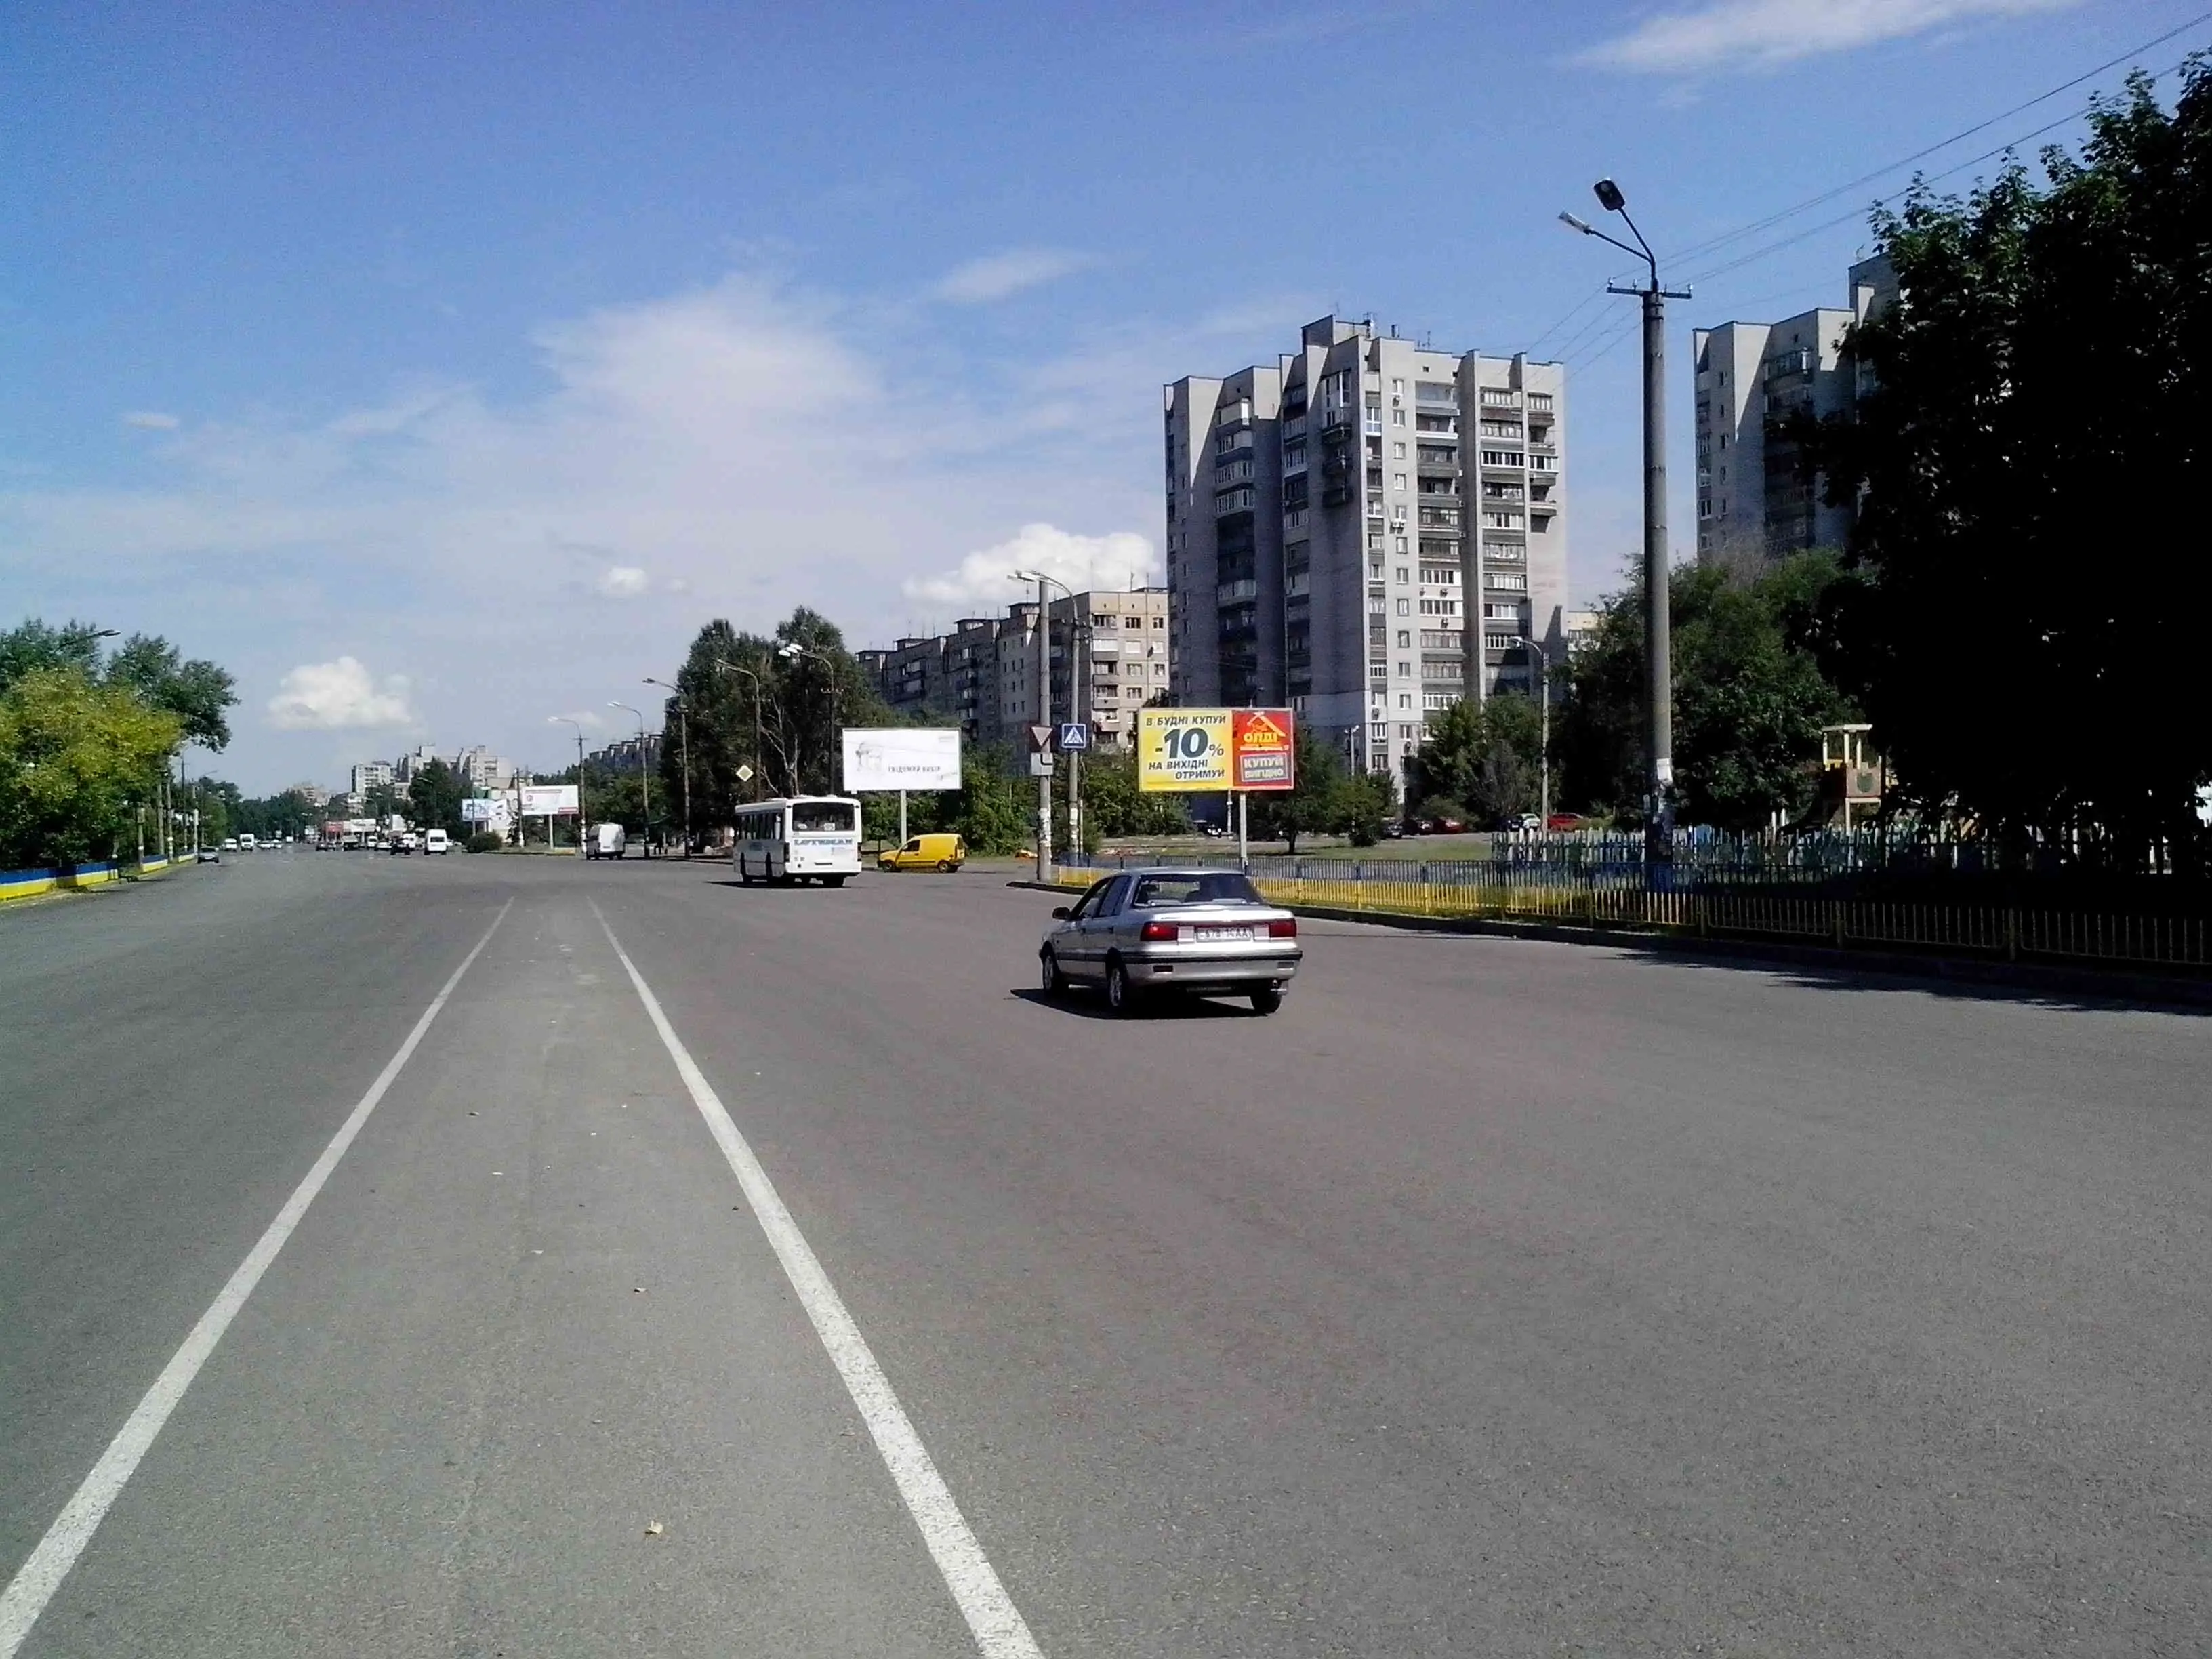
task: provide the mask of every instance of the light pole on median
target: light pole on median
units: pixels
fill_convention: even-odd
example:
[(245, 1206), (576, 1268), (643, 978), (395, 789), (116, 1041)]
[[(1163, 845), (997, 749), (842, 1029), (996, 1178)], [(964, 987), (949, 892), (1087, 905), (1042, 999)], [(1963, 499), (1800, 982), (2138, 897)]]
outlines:
[[(838, 766), (840, 746), (837, 713), (838, 682), (837, 665), (829, 654), (790, 641), (777, 648), (777, 655), (792, 663), (804, 657), (823, 665), (828, 681), (829, 735), (825, 763), (825, 793), (834, 793), (839, 786)], [(800, 744), (803, 757), (803, 732)]]
[(753, 682), (752, 705), (755, 742), (752, 755), (754, 775), (753, 799), (762, 799), (761, 788), (765, 781), (765, 763), (763, 747), (761, 710), (763, 686), (762, 676), (757, 671), (717, 658), (714, 665), (717, 670), (744, 675)]
[[(1074, 592), (1069, 585), (1036, 570), (1009, 572), (1009, 580), (1037, 584), (1038, 641), (1037, 666), (1038, 704), (1036, 724), (1048, 732), (1052, 730), (1050, 670), (1050, 625), (1048, 586), (1058, 587), (1069, 597), (1071, 606), (1071, 720), (1080, 720), (1080, 690), (1076, 679), (1073, 648)], [(1037, 871), (1041, 880), (1052, 866), (1052, 774), (1048, 769), (1039, 773)], [(1077, 850), (1075, 824), (1080, 822), (1074, 771), (1071, 769), (1071, 851)], [(1053, 751), (1048, 736), (1043, 753), (1048, 763)]]
[(1548, 653), (1528, 636), (1516, 636), (1516, 641), (1525, 649), (1533, 674), (1538, 677), (1541, 686), (1540, 743), (1540, 831), (1548, 831), (1551, 814), (1550, 778), (1548, 766), (1549, 714)]
[[(577, 775), (579, 831), (578, 854), (580, 860), (584, 853), (585, 831), (589, 821), (585, 808), (584, 731), (580, 720), (571, 717), (553, 716), (548, 718), (548, 723), (568, 723), (576, 727), (578, 751)], [(551, 830), (549, 818), (549, 854), (551, 849)]]
[(641, 835), (647, 856), (650, 857), (650, 828), (649, 781), (647, 765), (647, 722), (642, 711), (617, 701), (611, 701), (608, 706), (631, 713), (639, 723), (639, 759), (641, 799)]
[(684, 839), (684, 856), (688, 860), (691, 854), (690, 782), (688, 757), (688, 702), (680, 688), (647, 676), (642, 683), (672, 690), (679, 716), (680, 752), (684, 786), (683, 797), (683, 818)]
[(1608, 283), (1607, 292), (1638, 295), (1642, 301), (1644, 344), (1644, 485), (1645, 617), (1647, 652), (1647, 799), (1646, 861), (1648, 876), (1656, 877), (1672, 854), (1671, 655), (1665, 465), (1664, 301), (1668, 298), (1690, 298), (1689, 290), (1667, 291), (1660, 284), (1656, 258), (1626, 211), (1624, 194), (1612, 179), (1601, 179), (1592, 187), (1602, 207), (1620, 216), (1637, 241), (1633, 247), (1565, 211), (1559, 216), (1570, 228), (1602, 240), (1645, 261), (1648, 283), (1641, 288)]

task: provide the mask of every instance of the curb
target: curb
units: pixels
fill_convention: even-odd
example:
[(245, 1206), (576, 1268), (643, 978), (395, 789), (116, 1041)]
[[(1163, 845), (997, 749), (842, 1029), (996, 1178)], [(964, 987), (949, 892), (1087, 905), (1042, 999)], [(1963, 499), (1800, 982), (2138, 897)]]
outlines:
[[(1829, 969), (1998, 989), (2025, 990), (2140, 1006), (2212, 1009), (2212, 981), (2127, 969), (2109, 970), (1872, 950), (1862, 951), (1747, 939), (1703, 937), (1595, 926), (1583, 927), (1499, 919), (1430, 917), (1329, 906), (1281, 905), (1300, 916), (1414, 931), (1604, 946), (1662, 956), (1701, 957)], [(1065, 893), (1079, 890), (1057, 884), (1018, 879), (1006, 884), (1011, 888)]]

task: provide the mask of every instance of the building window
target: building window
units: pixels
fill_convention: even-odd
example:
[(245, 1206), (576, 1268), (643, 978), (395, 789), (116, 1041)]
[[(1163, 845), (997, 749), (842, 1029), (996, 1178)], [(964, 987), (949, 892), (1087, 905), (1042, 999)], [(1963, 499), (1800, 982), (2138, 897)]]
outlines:
[(1399, 661), (1396, 665), (1396, 672), (1399, 678), (1408, 678), (1412, 677), (1412, 670), (1410, 661)]
[(1397, 490), (1405, 490), (1407, 486), (1407, 475), (1402, 472), (1393, 474), (1393, 488)]
[(1404, 584), (1408, 582), (1410, 576), (1410, 567), (1400, 566), (1395, 568), (1395, 580), (1398, 584)]
[(1408, 539), (1406, 535), (1399, 534), (1393, 537), (1393, 551), (1400, 555), (1405, 554), (1408, 550)]
[(1408, 648), (1411, 641), (1411, 630), (1398, 630), (1396, 636), (1397, 646), (1401, 648)]
[(1399, 694), (1398, 705), (1400, 708), (1410, 710), (1413, 706), (1412, 694), (1407, 692)]
[(1393, 459), (1402, 460), (1407, 458), (1407, 444), (1401, 441), (1393, 443)]
[(1407, 598), (1399, 598), (1396, 602), (1396, 615), (1405, 617), (1411, 615), (1411, 602)]
[(1392, 410), (1392, 425), (1401, 427), (1407, 425), (1407, 412), (1401, 408)]

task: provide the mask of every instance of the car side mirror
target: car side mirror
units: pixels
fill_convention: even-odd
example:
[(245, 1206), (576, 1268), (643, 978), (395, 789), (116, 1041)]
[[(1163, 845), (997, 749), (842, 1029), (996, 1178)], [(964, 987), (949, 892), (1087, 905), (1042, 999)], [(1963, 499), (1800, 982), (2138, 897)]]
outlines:
[(1054, 907), (1051, 914), (1053, 918), (1056, 920), (1064, 920), (1068, 918), (1071, 913), (1069, 907), (1064, 906)]

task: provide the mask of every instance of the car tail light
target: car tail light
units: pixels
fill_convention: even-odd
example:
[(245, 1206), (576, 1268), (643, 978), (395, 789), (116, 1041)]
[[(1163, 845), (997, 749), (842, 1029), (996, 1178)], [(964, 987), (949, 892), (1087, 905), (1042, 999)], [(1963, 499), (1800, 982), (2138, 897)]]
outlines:
[(1296, 938), (1297, 934), (1297, 925), (1295, 918), (1285, 918), (1269, 921), (1267, 933), (1269, 938)]
[(1178, 929), (1176, 924), (1156, 921), (1143, 923), (1139, 936), (1144, 942), (1170, 942), (1178, 939)]

